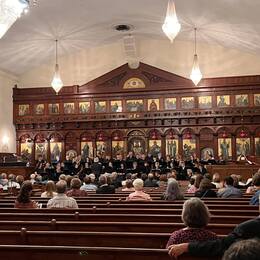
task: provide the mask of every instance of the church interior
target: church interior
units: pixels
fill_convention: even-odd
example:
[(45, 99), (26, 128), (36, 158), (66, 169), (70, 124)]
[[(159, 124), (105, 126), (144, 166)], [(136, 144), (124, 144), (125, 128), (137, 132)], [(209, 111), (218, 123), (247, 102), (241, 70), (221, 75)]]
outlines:
[(131, 0), (0, 0), (0, 120), (0, 254), (7, 259), (57, 259), (57, 257), (100, 260), (104, 257), (115, 260), (213, 259), (234, 260), (259, 259), (260, 241), (259, 201), (260, 193), (260, 21), (259, 15), (260, 2), (249, 0)]

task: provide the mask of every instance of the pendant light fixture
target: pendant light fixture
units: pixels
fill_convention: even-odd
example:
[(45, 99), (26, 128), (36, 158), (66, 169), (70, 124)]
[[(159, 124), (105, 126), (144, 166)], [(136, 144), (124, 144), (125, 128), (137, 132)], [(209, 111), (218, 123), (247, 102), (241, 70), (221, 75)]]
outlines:
[(197, 86), (200, 81), (202, 78), (202, 74), (200, 70), (199, 65), (197, 51), (197, 28), (194, 28), (195, 38), (195, 52), (194, 57), (192, 70), (190, 76), (191, 79), (196, 86)]
[(63, 86), (63, 83), (60, 76), (58, 61), (58, 41), (56, 38), (55, 43), (55, 52), (56, 56), (55, 71), (53, 79), (51, 85), (54, 90), (55, 90), (55, 91), (57, 95)]
[(172, 43), (173, 41), (179, 32), (181, 28), (181, 26), (178, 20), (176, 13), (175, 5), (173, 0), (169, 0), (168, 5), (166, 16), (164, 23), (162, 26), (162, 29), (163, 31), (170, 40)]

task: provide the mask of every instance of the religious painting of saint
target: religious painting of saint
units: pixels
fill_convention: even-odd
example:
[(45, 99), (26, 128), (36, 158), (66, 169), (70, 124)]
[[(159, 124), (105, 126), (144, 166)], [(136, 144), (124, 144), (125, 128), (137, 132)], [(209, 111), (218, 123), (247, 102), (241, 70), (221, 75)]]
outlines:
[(110, 106), (111, 104), (111, 112), (115, 113), (122, 112), (122, 101), (118, 100), (114, 101), (111, 101)]
[(93, 158), (93, 143), (90, 141), (82, 141), (81, 144), (81, 155), (83, 160), (84, 160), (89, 157), (89, 158)]
[(47, 160), (47, 155), (48, 145), (47, 141), (45, 142), (39, 143), (35, 143), (35, 160), (38, 160), (39, 157), (42, 156), (43, 160)]
[(62, 153), (62, 143), (60, 142), (50, 142), (50, 148), (51, 158), (51, 162), (58, 162), (60, 161), (62, 156), (61, 157)]
[(240, 107), (244, 106), (248, 106), (249, 102), (248, 96), (247, 94), (244, 94), (240, 95), (236, 95), (235, 98), (235, 102), (236, 106), (240, 106)]
[(81, 114), (85, 114), (90, 112), (90, 102), (88, 101), (86, 102), (79, 102), (79, 113)]
[(96, 156), (103, 157), (105, 154), (106, 156), (106, 152), (107, 148), (106, 142), (102, 141), (97, 141), (96, 144)]
[(140, 154), (145, 153), (145, 142), (143, 138), (141, 137), (131, 137), (133, 138), (129, 139), (128, 144), (128, 152), (133, 152), (136, 156), (136, 154)]
[(200, 96), (198, 102), (199, 102), (198, 105), (199, 103), (199, 108), (203, 109), (207, 109), (212, 107), (212, 97), (210, 96)]
[(97, 101), (93, 104), (95, 104), (95, 112), (98, 113), (105, 113), (106, 111), (106, 101)]
[(123, 155), (124, 151), (124, 141), (112, 141), (112, 152), (113, 158), (116, 158), (116, 155), (120, 154)]
[(194, 108), (195, 104), (194, 97), (182, 97), (181, 100), (181, 107), (184, 109), (190, 109)]
[(183, 139), (183, 155), (185, 160), (189, 160), (192, 155), (196, 152), (196, 140), (194, 139)]
[(217, 96), (217, 106), (220, 107), (225, 107), (230, 106), (230, 95), (220, 95), (222, 96)]
[(231, 138), (218, 138), (218, 154), (219, 158), (222, 158), (222, 160), (226, 161), (231, 159), (232, 157), (232, 145)]
[(154, 157), (158, 157), (158, 156), (161, 152), (161, 140), (149, 140), (149, 153)]
[(214, 157), (214, 151), (212, 148), (208, 147), (205, 147), (207, 148), (203, 148), (201, 151), (201, 159), (202, 161), (206, 161), (213, 158), (211, 157)]
[(260, 157), (260, 138), (258, 137), (256, 138), (255, 139), (255, 152), (256, 156)]
[(159, 99), (148, 99), (148, 111), (152, 111), (152, 112), (160, 110), (159, 109)]
[(171, 157), (175, 158), (178, 153), (178, 140), (172, 139), (166, 139), (166, 155), (170, 155)]
[(49, 106), (49, 114), (56, 115), (54, 114), (59, 114), (59, 104), (57, 103), (53, 103), (55, 104), (49, 104), (48, 108)]
[(70, 160), (72, 160), (76, 158), (77, 156), (77, 152), (74, 150), (70, 150), (66, 151), (66, 158), (68, 156)]
[(29, 104), (22, 104), (24, 105), (19, 105), (19, 109), (18, 112), (19, 116), (24, 116), (29, 115), (30, 111), (29, 110)]
[(165, 110), (172, 110), (176, 109), (176, 98), (165, 98)]
[(260, 106), (260, 94), (254, 94), (254, 105), (256, 106)]
[(127, 112), (141, 112), (145, 109), (144, 108), (143, 100), (127, 100), (126, 103), (126, 108)]
[(38, 104), (36, 105), (35, 105), (34, 109), (35, 115), (43, 115), (44, 113), (44, 104)]
[(75, 112), (75, 107), (74, 103), (64, 103), (64, 114), (74, 114)]
[(250, 138), (236, 138), (236, 150), (237, 156), (248, 156), (250, 153)]
[(33, 142), (24, 142), (26, 143), (21, 143), (20, 146), (21, 152), (21, 156), (24, 161), (30, 161), (32, 158), (32, 152)]

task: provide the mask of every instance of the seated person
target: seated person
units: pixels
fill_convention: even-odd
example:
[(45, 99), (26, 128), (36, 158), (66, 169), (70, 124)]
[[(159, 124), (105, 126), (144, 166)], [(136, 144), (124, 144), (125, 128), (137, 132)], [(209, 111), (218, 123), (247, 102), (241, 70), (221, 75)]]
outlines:
[(158, 187), (157, 181), (154, 179), (154, 175), (153, 173), (149, 173), (148, 176), (148, 177), (144, 182), (144, 186), (147, 187)]
[(95, 175), (94, 178), (90, 179), (92, 178), (90, 176), (86, 176), (85, 178), (84, 176), (84, 182), (82, 186), (81, 185), (80, 190), (91, 191), (95, 191), (97, 190), (97, 186), (91, 181), (93, 180), (94, 182), (95, 178)]
[(46, 198), (52, 198), (57, 195), (55, 183), (52, 181), (48, 181), (46, 185), (46, 191), (41, 194), (41, 197)]
[(252, 183), (255, 190), (255, 193), (251, 199), (250, 202), (251, 205), (259, 205), (260, 189), (260, 174), (259, 172), (257, 173), (253, 176)]
[(97, 194), (114, 194), (115, 192), (115, 187), (113, 185), (109, 185), (108, 182), (108, 180), (106, 176), (105, 175), (101, 175), (99, 178), (99, 181), (100, 185), (98, 189), (96, 191)]
[(203, 178), (200, 183), (199, 188), (195, 193), (195, 197), (203, 198), (208, 197), (217, 197), (217, 193), (213, 190), (212, 189), (212, 184), (210, 180), (206, 178)]
[(214, 233), (205, 229), (210, 219), (210, 214), (208, 209), (204, 202), (197, 198), (193, 198), (186, 200), (183, 205), (182, 216), (182, 220), (186, 227), (180, 230), (173, 232), (167, 244), (166, 248), (174, 244), (178, 244), (190, 242), (195, 241), (199, 241), (212, 240), (217, 239), (217, 235)]
[(225, 198), (241, 198), (242, 196), (242, 191), (239, 189), (234, 187), (234, 180), (231, 176), (227, 176), (226, 178), (225, 176), (224, 186), (225, 188), (219, 190), (218, 193), (218, 197)]
[(130, 201), (137, 200), (144, 200), (148, 201), (152, 200), (149, 194), (148, 194), (144, 192), (143, 193), (143, 189), (144, 183), (142, 179), (135, 179), (133, 183), (133, 185), (135, 190), (136, 191), (130, 194), (129, 195), (126, 199), (127, 200), (132, 200)]
[(250, 260), (259, 260), (260, 254), (260, 241), (256, 239), (247, 239), (249, 240), (245, 240), (239, 241), (230, 246), (228, 250), (227, 249), (222, 259), (223, 260)]
[(189, 186), (187, 190), (187, 193), (194, 193), (198, 190), (197, 189), (195, 186), (195, 177), (191, 177), (189, 181), (190, 182)]
[(132, 180), (129, 179), (125, 181), (125, 187), (121, 190), (124, 191), (129, 191), (127, 192), (131, 191), (129, 192), (135, 191), (134, 187), (133, 186)]
[(221, 182), (219, 173), (214, 173), (213, 176), (212, 180), (212, 184), (214, 184), (217, 189), (219, 189), (223, 187)]
[(81, 180), (78, 178), (73, 178), (71, 181), (70, 185), (71, 189), (66, 192), (66, 195), (70, 197), (86, 197), (88, 195), (87, 191), (83, 190), (80, 190), (81, 184)]
[(68, 197), (65, 193), (67, 188), (67, 184), (66, 181), (62, 180), (60, 180), (60, 181), (56, 183), (57, 196), (56, 196), (49, 200), (47, 204), (47, 208), (78, 208), (78, 205), (75, 199), (71, 197)]
[(168, 200), (172, 200), (170, 201), (177, 200), (182, 200), (185, 198), (180, 190), (178, 182), (174, 179), (171, 179), (168, 183), (166, 191), (163, 195), (163, 199)]
[[(188, 253), (193, 256), (202, 257), (207, 257), (208, 260), (210, 256), (211, 257), (217, 257), (222, 256), (227, 249), (234, 243), (238, 241), (241, 241), (252, 238), (260, 238), (260, 217), (246, 221), (236, 226), (232, 232), (223, 238), (214, 240), (204, 241), (195, 241), (187, 243), (184, 243), (176, 245), (172, 245), (168, 248), (170, 256), (177, 257), (184, 253)], [(255, 258), (258, 259), (260, 258)]]
[(25, 181), (22, 186), (15, 202), (14, 208), (37, 208), (38, 206), (37, 202), (30, 199), (32, 198), (30, 198), (33, 188), (32, 183), (29, 181)]

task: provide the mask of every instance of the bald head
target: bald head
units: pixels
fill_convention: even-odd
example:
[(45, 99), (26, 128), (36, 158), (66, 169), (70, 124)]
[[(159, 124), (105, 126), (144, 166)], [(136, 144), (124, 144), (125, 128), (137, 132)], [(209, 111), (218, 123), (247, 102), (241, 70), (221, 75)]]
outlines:
[(56, 183), (56, 187), (57, 193), (62, 194), (66, 192), (67, 185), (66, 181), (62, 180), (61, 180)]

